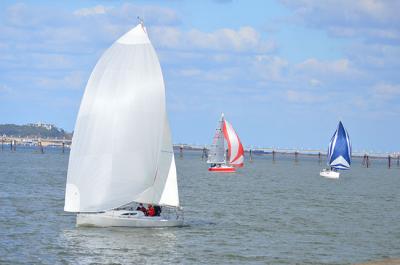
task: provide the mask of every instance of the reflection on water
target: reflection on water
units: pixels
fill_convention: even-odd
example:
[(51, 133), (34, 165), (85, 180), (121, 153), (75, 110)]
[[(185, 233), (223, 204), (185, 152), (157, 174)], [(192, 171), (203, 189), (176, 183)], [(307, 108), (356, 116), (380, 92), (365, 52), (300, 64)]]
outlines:
[[(176, 228), (137, 229), (127, 228), (110, 228), (106, 229), (98, 228), (77, 228), (65, 230), (60, 234), (59, 242), (64, 248), (69, 250), (65, 257), (71, 256), (74, 261), (81, 264), (84, 263), (125, 263), (129, 262), (137, 264), (149, 263), (152, 264), (157, 263), (161, 260), (172, 263), (182, 259), (182, 255), (177, 244)], [(83, 256), (82, 253), (88, 253)]]

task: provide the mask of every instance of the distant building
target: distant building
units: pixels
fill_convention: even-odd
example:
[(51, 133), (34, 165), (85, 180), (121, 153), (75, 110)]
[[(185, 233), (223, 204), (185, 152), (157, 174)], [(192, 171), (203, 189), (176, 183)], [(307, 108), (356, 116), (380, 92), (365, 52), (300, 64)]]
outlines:
[(31, 123), (27, 124), (30, 126), (37, 127), (47, 128), (45, 129), (50, 130), (54, 128), (57, 129), (57, 127), (55, 125), (41, 122), (36, 122), (38, 123)]

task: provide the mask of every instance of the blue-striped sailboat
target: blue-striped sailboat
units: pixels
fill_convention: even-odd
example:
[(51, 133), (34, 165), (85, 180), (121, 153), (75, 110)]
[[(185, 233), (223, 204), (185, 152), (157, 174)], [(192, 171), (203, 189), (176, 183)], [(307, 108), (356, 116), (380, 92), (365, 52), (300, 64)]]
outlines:
[(332, 137), (328, 148), (327, 159), (327, 163), (330, 168), (326, 169), (323, 169), (320, 173), (321, 176), (329, 178), (339, 178), (340, 172), (339, 174), (338, 170), (346, 170), (350, 168), (351, 162), (351, 157), (352, 151), (350, 139), (348, 133), (344, 127), (341, 121), (340, 121), (337, 129)]

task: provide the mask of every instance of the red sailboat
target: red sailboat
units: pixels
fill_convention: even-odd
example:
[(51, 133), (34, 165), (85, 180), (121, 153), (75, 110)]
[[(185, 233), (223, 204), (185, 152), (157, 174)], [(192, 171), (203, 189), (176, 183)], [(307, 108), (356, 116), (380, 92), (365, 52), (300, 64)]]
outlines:
[[(211, 146), (207, 163), (211, 164), (210, 165), (209, 171), (220, 172), (235, 172), (235, 167), (243, 167), (244, 155), (244, 149), (242, 144), (237, 134), (230, 123), (224, 118), (224, 114), (222, 114)], [(225, 140), (228, 146), (227, 153), (225, 151)]]

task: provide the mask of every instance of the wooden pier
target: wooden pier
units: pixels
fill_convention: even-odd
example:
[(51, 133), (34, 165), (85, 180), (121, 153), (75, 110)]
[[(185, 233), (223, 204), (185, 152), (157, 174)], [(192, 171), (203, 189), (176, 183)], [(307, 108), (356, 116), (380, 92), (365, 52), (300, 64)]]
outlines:
[[(254, 161), (256, 157), (271, 157), (272, 163), (279, 163), (279, 158), (282, 157), (292, 158), (294, 163), (301, 163), (301, 159), (305, 157), (313, 158), (314, 156), (319, 164), (323, 164), (328, 152), (323, 150), (313, 149), (302, 149), (262, 148), (256, 148), (252, 147), (245, 149), (245, 159), (249, 162)], [(373, 161), (387, 161), (387, 168), (390, 169), (395, 167), (400, 168), (400, 152), (390, 153), (378, 153), (358, 151), (354, 151), (352, 157), (353, 159), (352, 166), (355, 166), (357, 162), (364, 167), (369, 168), (373, 165)], [(179, 151), (179, 156), (182, 157), (185, 151), (192, 151), (201, 153), (201, 159), (204, 160), (209, 149), (203, 146), (186, 144), (181, 144), (177, 145), (174, 145), (175, 150)]]
[(44, 152), (45, 147), (61, 147), (62, 149), (62, 153), (65, 153), (65, 148), (70, 148), (70, 147), (72, 140), (68, 139), (63, 139), (41, 138), (24, 138), (8, 136), (4, 136), (2, 137), (1, 138), (1, 151), (5, 150), (4, 146), (9, 144), (10, 148), (10, 151), (15, 152), (17, 151), (17, 146), (34, 146), (38, 147), (39, 151), (39, 152), (43, 154)]

